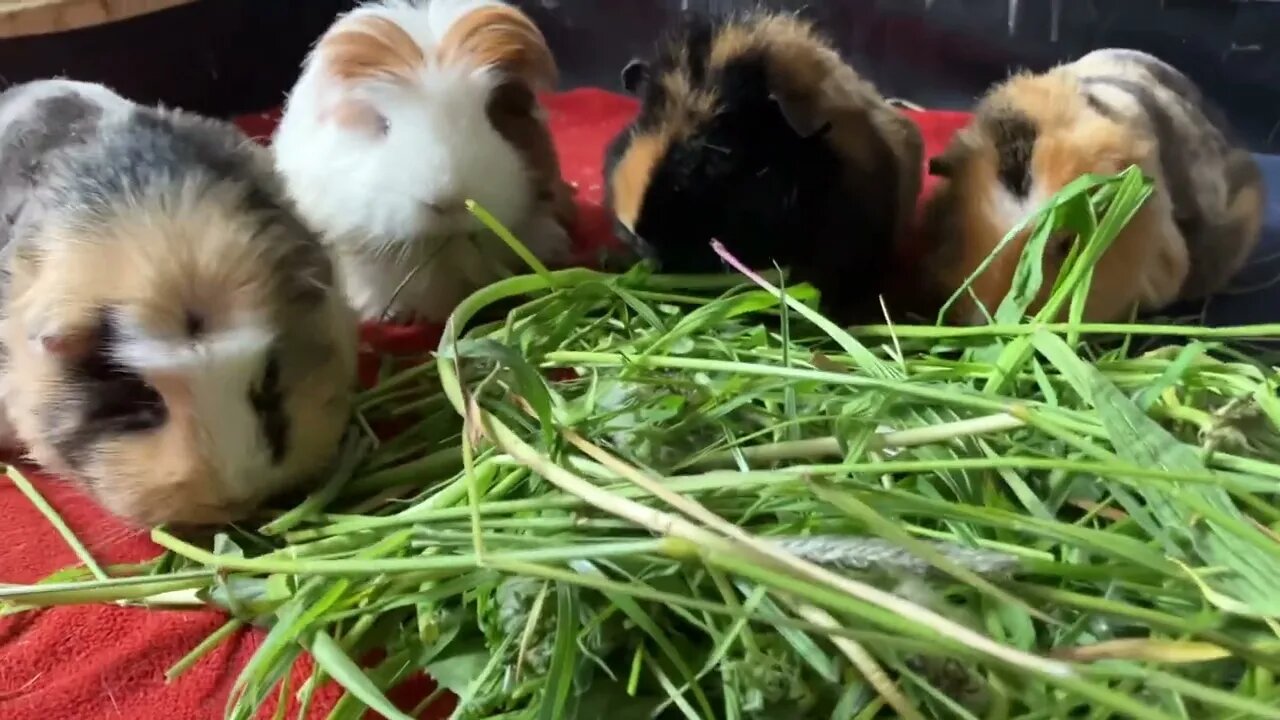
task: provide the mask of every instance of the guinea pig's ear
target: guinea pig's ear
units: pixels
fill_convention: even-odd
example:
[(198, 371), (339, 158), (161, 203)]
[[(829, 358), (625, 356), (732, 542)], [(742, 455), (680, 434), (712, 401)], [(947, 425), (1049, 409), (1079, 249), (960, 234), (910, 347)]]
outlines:
[(62, 362), (75, 363), (91, 355), (100, 340), (102, 332), (100, 319), (94, 316), (92, 312), (83, 312), (60, 305), (50, 305), (40, 303), (21, 312), (22, 320), (29, 340), (38, 352)]
[(97, 339), (92, 331), (85, 329), (64, 330), (39, 333), (36, 339), (44, 353), (65, 363), (74, 363), (87, 357), (93, 350)]
[(770, 95), (770, 100), (777, 105), (783, 117), (792, 130), (800, 137), (806, 139), (820, 135), (831, 128), (831, 122), (818, 111), (815, 103), (781, 93), (775, 92)]
[(521, 79), (536, 93), (553, 88), (557, 84), (558, 72), (557, 65), (544, 36), (535, 23), (519, 8), (493, 2), (466, 12), (453, 21), (439, 41), (436, 52), (441, 61), (447, 64), (459, 63), (494, 68), (504, 75)]
[(621, 80), (622, 86), (626, 92), (632, 95), (639, 95), (650, 78), (650, 68), (648, 63), (640, 59), (632, 59), (623, 69), (621, 73)]
[(315, 71), (321, 74), (320, 95), (321, 121), (330, 121), (345, 129), (374, 137), (382, 136), (387, 130), (386, 118), (367, 101), (353, 97), (352, 92), (366, 83), (388, 83), (401, 86), (413, 86), (427, 61), (425, 51), (404, 29), (388, 18), (370, 14), (346, 16), (334, 24), (320, 40), (308, 62), (316, 65)]
[(962, 156), (968, 151), (963, 137), (957, 134), (942, 152), (928, 160), (927, 169), (929, 175), (946, 179), (952, 178), (957, 170), (962, 164)]

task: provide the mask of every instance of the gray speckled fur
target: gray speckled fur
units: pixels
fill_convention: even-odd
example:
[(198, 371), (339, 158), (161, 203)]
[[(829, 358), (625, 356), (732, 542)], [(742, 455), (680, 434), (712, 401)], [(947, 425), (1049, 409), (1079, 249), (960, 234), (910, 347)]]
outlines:
[(40, 228), (52, 221), (85, 227), (109, 221), (114, 210), (152, 195), (170, 192), (186, 182), (239, 185), (245, 210), (261, 217), (264, 223), (285, 223), (297, 231), (286, 234), (304, 241), (268, 254), (283, 266), (279, 278), (300, 280), (283, 289), (291, 299), (318, 299), (317, 289), (332, 285), (331, 267), (321, 247), (297, 220), (272, 169), (269, 154), (231, 124), (173, 110), (139, 106), (98, 85), (62, 80), (46, 80), (15, 86), (0, 95), (0, 261), (38, 239)]
[(28, 86), (16, 86), (0, 95), (0, 115), (4, 120), (0, 130), (0, 251), (9, 251), (17, 228), (22, 225), (29, 231), (45, 214), (36, 197), (51, 171), (49, 161), (65, 154), (74, 154), (73, 147), (84, 143), (95, 134), (102, 117), (102, 106), (71, 93), (48, 96), (31, 102)]

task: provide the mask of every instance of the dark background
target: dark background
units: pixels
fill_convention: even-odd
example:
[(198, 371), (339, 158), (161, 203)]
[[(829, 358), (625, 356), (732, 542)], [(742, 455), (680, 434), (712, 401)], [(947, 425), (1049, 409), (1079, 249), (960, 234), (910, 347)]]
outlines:
[[(964, 108), (989, 85), (1017, 67), (1041, 68), (1099, 47), (1124, 46), (1152, 51), (1190, 74), (1225, 111), (1254, 150), (1280, 153), (1280, 3), (1275, 0), (812, 0), (808, 3), (775, 0), (771, 6), (802, 8), (821, 22), (856, 66), (877, 83), (883, 93), (932, 107)], [(56, 74), (106, 83), (144, 103), (160, 101), (217, 116), (259, 110), (278, 104), (294, 79), (305, 51), (339, 11), (352, 7), (354, 0), (200, 0), (189, 5), (99, 27), (61, 34), (0, 40), (0, 73), (7, 84)], [(618, 71), (630, 56), (643, 53), (658, 31), (683, 8), (718, 11), (755, 3), (730, 0), (518, 0), (544, 30), (562, 66), (564, 86), (595, 85), (617, 90)]]

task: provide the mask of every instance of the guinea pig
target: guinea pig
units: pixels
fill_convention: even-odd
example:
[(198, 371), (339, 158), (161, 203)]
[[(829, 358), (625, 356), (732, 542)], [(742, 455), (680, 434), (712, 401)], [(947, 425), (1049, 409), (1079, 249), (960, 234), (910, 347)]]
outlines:
[[(979, 103), (973, 120), (928, 167), (941, 181), (925, 210), (924, 233), (929, 249), (924, 271), (940, 297), (949, 296), (990, 256), (999, 242), (1019, 223), (1040, 209), (1056, 192), (1086, 173), (1114, 174), (1136, 164), (1153, 182), (1154, 192), (1096, 264), (1084, 316), (1090, 322), (1122, 321), (1134, 311), (1155, 313), (1177, 301), (1201, 299), (1221, 289), (1241, 267), (1259, 239), (1265, 195), (1260, 171), (1250, 152), (1232, 144), (1228, 126), (1191, 81), (1173, 67), (1146, 53), (1122, 49), (1103, 49), (1039, 74), (1019, 73), (990, 91)], [(952, 322), (982, 324), (1004, 299), (1032, 228), (1027, 227), (1006, 246), (956, 303), (949, 317)], [(1044, 284), (1031, 312), (1040, 310), (1076, 237), (1065, 231), (1052, 238), (1044, 253)]]
[(108, 510), (135, 524), (209, 525), (242, 519), (273, 495), (295, 488), (327, 469), (348, 425), (356, 366), (356, 317), (346, 304), (331, 259), (320, 240), (297, 218), (274, 172), (269, 153), (232, 125), (176, 110), (141, 106), (100, 85), (64, 80), (42, 80), (12, 87), (0, 95), (0, 403), (31, 460), (82, 485)]
[(917, 126), (880, 96), (808, 22), (795, 14), (759, 11), (719, 16), (690, 13), (660, 39), (649, 60), (632, 60), (622, 71), (622, 86), (642, 101), (637, 117), (608, 144), (605, 162), (606, 202), (621, 240), (638, 256), (649, 259), (664, 273), (707, 273), (724, 268), (709, 244), (714, 239), (745, 264), (754, 268), (789, 267), (793, 279), (811, 282), (821, 293), (824, 309), (845, 320), (874, 305), (893, 249), (911, 223), (921, 180), (923, 141)]
[(470, 291), (524, 269), (518, 256), (468, 212), (465, 201), (474, 200), (506, 227), (537, 257), (548, 265), (565, 265), (571, 260), (569, 231), (576, 219), (572, 190), (563, 179), (538, 93), (554, 85), (558, 71), (542, 34), (523, 12), (496, 0), (386, 0), (363, 5), (340, 17), (316, 43), (290, 96), (273, 141), (276, 164), (305, 220), (335, 249), (351, 303), (364, 320), (442, 321)]

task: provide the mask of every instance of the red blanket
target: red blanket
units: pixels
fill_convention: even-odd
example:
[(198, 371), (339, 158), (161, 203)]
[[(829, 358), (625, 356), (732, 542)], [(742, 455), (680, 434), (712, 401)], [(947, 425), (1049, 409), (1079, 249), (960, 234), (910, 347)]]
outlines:
[[(134, 718), (141, 720), (203, 720), (220, 718), (234, 679), (261, 639), (257, 631), (238, 632), (171, 685), (165, 682), (164, 671), (225, 621), (218, 612), (148, 611), (107, 606), (53, 608), (0, 619), (0, 718), (7, 720), (52, 720)], [(635, 108), (633, 100), (595, 90), (579, 90), (548, 97), (551, 123), (567, 179), (577, 187), (583, 216), (576, 240), (584, 250), (599, 244), (609, 233), (609, 222), (601, 207), (601, 167), (606, 142), (628, 121)], [(16, 487), (0, 477), (0, 583), (29, 583), (77, 562), (58, 535)], [(153, 557), (158, 551), (145, 535), (115, 521), (72, 487), (30, 471), (32, 480), (102, 564), (136, 562)], [(415, 351), (431, 347), (434, 333), (365, 328), (367, 348), (391, 352)], [(911, 113), (925, 131), (927, 153), (933, 155), (968, 117), (962, 113)], [(238, 119), (250, 134), (265, 140), (274, 124), (274, 113)], [(323, 718), (340, 692), (331, 686), (316, 694), (312, 716)], [(428, 684), (421, 681), (397, 693), (407, 709), (423, 696)], [(310, 673), (309, 664), (297, 668), (294, 688)]]

